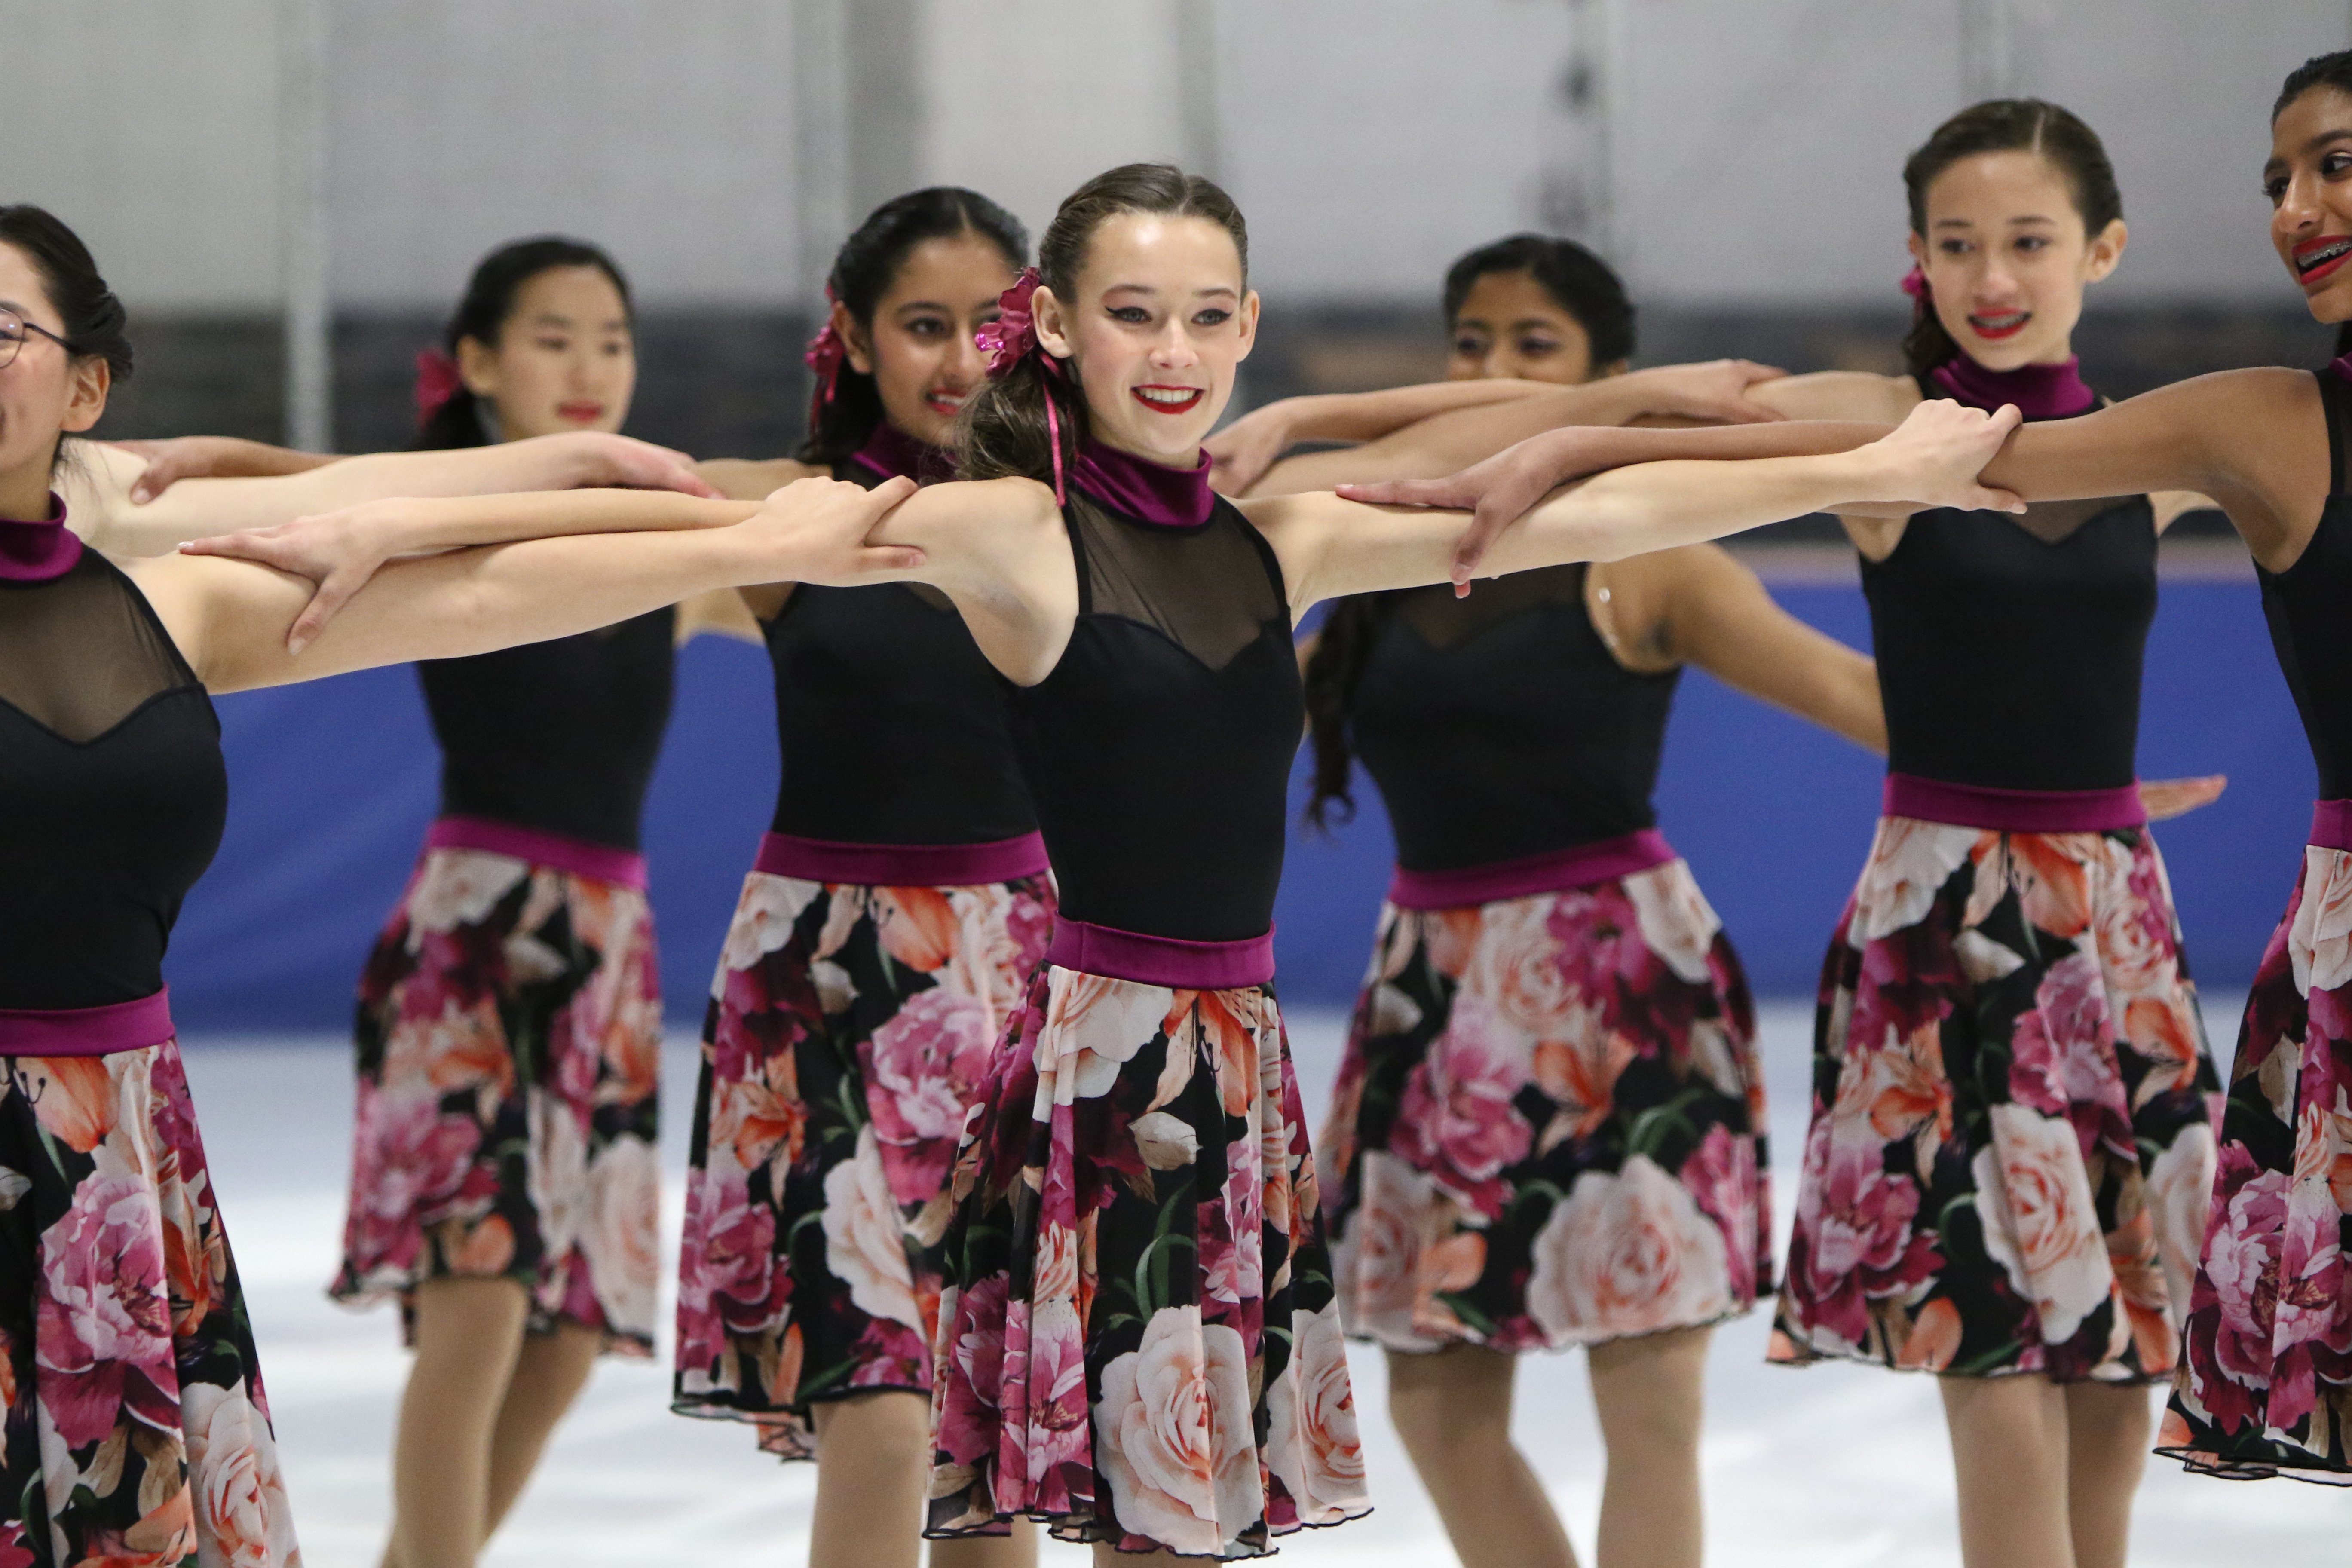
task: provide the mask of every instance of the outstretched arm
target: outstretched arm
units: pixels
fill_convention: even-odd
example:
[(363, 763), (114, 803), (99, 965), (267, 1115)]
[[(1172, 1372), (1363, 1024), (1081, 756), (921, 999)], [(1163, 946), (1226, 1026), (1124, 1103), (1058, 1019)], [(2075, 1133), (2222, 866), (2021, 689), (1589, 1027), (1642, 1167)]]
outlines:
[(1528, 396), (1434, 415), (1373, 441), (1344, 450), (1307, 454), (1277, 463), (1247, 491), (1251, 496), (1269, 496), (1330, 488), (1343, 481), (1361, 482), (1444, 474), (1480, 460), (1539, 433), (1568, 426), (1616, 426), (1643, 416), (1669, 415), (1739, 424), (1778, 421), (1780, 416), (1747, 396), (1749, 387), (1783, 373), (1745, 361), (1728, 360), (1643, 370), (1580, 384), (1550, 387)]
[(1799, 620), (1774, 602), (1755, 573), (1718, 546), (1702, 545), (1633, 559), (1612, 569), (1612, 574), (1644, 571), (1659, 580), (1659, 642), (1671, 657), (1702, 668), (1736, 689), (1838, 733), (1866, 750), (1885, 754), (1886, 732), (1874, 661)]
[(1315, 441), (1358, 443), (1376, 440), (1409, 425), (1443, 413), (1512, 401), (1550, 390), (1556, 384), (1512, 378), (1482, 378), (1415, 384), (1366, 392), (1306, 395), (1276, 400), (1237, 417), (1202, 444), (1212, 458), (1212, 486), (1226, 495), (1244, 495), (1283, 455), (1297, 443)]
[[(2330, 489), (2326, 429), (2316, 385), (2309, 373), (2263, 368), (2218, 373), (2168, 386), (2074, 419), (2025, 425), (1983, 472), (1984, 480), (2032, 501), (2075, 500), (2170, 490), (2198, 491), (2220, 503), (2262, 561), (2275, 567), (2294, 558)], [(1663, 459), (1777, 457), (1848, 449), (1884, 434), (1885, 425), (1822, 422), (1716, 429), (1565, 429), (1550, 432), (1445, 479), (1339, 486), (1342, 496), (1378, 504), (1431, 505), (1475, 510), (1475, 520), (1460, 542), (1454, 580), (1466, 583), (1494, 538), (1553, 487), (1609, 467)]]
[(339, 460), (334, 455), (305, 452), (236, 437), (191, 436), (169, 438), (129, 440), (109, 443), (144, 461), (146, 466), (131, 487), (131, 500), (141, 505), (152, 500), (181, 479), (202, 478), (269, 478), (306, 472)]
[[(1897, 502), (2014, 510), (2015, 498), (1979, 487), (1974, 477), (2016, 424), (2015, 409), (1990, 416), (1947, 403), (1922, 404), (1897, 430), (1865, 447), (1822, 455), (1738, 462), (1667, 460), (1603, 473), (1541, 503), (1495, 542), (1478, 574), (1490, 575), (1578, 560), (1611, 560), (1718, 537), (1793, 516), (1844, 505)], [(1467, 584), (1454, 559), (1463, 513), (1386, 510), (1325, 493), (1249, 503), (1244, 508), (1275, 548), (1291, 588), (1294, 613), (1320, 598), (1449, 580)], [(1706, 432), (1631, 432), (1673, 437)]]
[(593, 629), (715, 590), (778, 580), (852, 582), (908, 566), (914, 552), (866, 544), (866, 535), (910, 487), (887, 486), (872, 491), (814, 480), (723, 526), (543, 539), (397, 562), (384, 567), (299, 658), (286, 647), (289, 629), (311, 598), (306, 579), (253, 562), (176, 555), (135, 563), (131, 570), (183, 652), (210, 690), (226, 691), (289, 683), (387, 663), (459, 657)]
[[(610, 489), (581, 489), (512, 494), (373, 501), (263, 529), (191, 542), (182, 548), (186, 554), (223, 556), (261, 563), (316, 583), (316, 595), (289, 628), (289, 650), (299, 653), (388, 560), (455, 549), (590, 533), (674, 531), (725, 527), (740, 521), (761, 510), (758, 502), (708, 500), (672, 492)], [(911, 489), (911, 481), (895, 484), (894, 500)], [(825, 488), (833, 481), (807, 479), (799, 483)]]
[(130, 489), (142, 474), (142, 462), (129, 452), (100, 443), (77, 447), (89, 460), (67, 475), (66, 494), (74, 525), (89, 542), (112, 557), (133, 558), (163, 553), (186, 540), (271, 524), (393, 496), (446, 497), (598, 486), (626, 486), (707, 496), (716, 494), (680, 454), (630, 438), (591, 432), (545, 437), (488, 447), (436, 451), (373, 454), (340, 459), (303, 472), (276, 478), (184, 479), (148, 505), (133, 505)]

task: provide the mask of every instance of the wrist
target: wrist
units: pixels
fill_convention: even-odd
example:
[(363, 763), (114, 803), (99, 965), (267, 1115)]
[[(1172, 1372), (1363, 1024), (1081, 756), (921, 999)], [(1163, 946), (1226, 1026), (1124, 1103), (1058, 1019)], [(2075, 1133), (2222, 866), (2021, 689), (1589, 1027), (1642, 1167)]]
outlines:
[(1832, 500), (1840, 503), (1873, 504), (1916, 499), (1904, 492), (1918, 487), (1905, 485), (1898, 465), (1891, 462), (1880, 449), (1880, 443), (1874, 442), (1843, 452), (1824, 455), (1816, 459), (1822, 467), (1822, 476), (1833, 493)]

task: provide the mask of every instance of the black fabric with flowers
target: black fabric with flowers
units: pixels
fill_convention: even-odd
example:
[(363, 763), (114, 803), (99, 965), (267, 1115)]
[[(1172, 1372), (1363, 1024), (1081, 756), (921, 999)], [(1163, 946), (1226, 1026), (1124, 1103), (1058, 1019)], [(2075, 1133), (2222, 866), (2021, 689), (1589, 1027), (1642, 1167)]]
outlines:
[(1011, 689), (1012, 731), (1069, 919), (1150, 934), (1211, 942), (1253, 939), (1268, 931), (1283, 858), (1287, 774), (1303, 731), (1304, 705), (1281, 570), (1269, 546), (1236, 508), (1220, 498), (1200, 525), (1139, 521), (1076, 491), (1063, 510), (1078, 574), (1079, 612), (1067, 647), (1053, 670), (1036, 686)]

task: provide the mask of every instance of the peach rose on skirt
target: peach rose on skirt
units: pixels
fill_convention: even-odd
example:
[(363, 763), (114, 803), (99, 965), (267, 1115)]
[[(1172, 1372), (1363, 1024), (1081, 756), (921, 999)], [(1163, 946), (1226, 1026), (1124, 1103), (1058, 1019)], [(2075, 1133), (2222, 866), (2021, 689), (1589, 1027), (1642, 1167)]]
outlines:
[(1055, 968), (1050, 971), (1045, 1024), (1035, 1040), (1035, 1060), (1041, 1081), (1041, 1095), (1051, 1085), (1051, 1102), (1066, 1104), (1108, 1094), (1126, 1063), (1160, 1035), (1175, 996), (1171, 989)]
[(1623, 884), (1644, 942), (1681, 980), (1695, 984), (1708, 981), (1713, 943), (1721, 928), (1718, 917), (1705, 899), (1685, 862), (1679, 859), (1626, 877)]
[(659, 1173), (657, 1155), (649, 1142), (634, 1136), (621, 1136), (610, 1142), (587, 1168), (587, 1219), (580, 1238), (595, 1295), (610, 1327), (616, 1331), (651, 1336), (654, 1327), (659, 1269)]
[(182, 1388), (181, 1415), (185, 1436), (187, 1466), (205, 1568), (278, 1568), (299, 1562), (299, 1553), (273, 1436), (267, 1418), (241, 1386), (227, 1387), (191, 1382)]
[(1734, 1310), (1724, 1237), (1677, 1180), (1644, 1155), (1633, 1154), (1617, 1173), (1588, 1171), (1579, 1175), (1566, 1200), (1556, 1206), (1531, 1246), (1534, 1267), (1528, 1291), (1528, 1312), (1554, 1342), (1591, 1342), (1714, 1321)]
[(428, 854), (404, 906), (411, 928), (411, 948), (421, 933), (443, 933), (479, 923), (530, 871), (527, 862), (511, 857), (471, 850), (440, 849)]
[(1395, 1345), (1417, 1342), (1413, 1321), (1423, 1214), (1436, 1199), (1430, 1178), (1383, 1150), (1365, 1150), (1358, 1164), (1360, 1201), (1332, 1244), (1334, 1279), (1349, 1330)]
[(923, 1331), (924, 1318), (915, 1295), (899, 1210), (889, 1186), (872, 1127), (861, 1130), (854, 1156), (836, 1164), (826, 1175), (822, 1226), (826, 1240), (826, 1267), (850, 1288), (853, 1303), (866, 1313)]
[(2289, 931), (2288, 948), (2297, 990), (2307, 997), (2315, 992), (2336, 990), (2352, 981), (2352, 853), (2314, 846), (2306, 847), (2306, 864), (2301, 896)]
[(2044, 1116), (2027, 1106), (2003, 1102), (1990, 1109), (1993, 1140), (1971, 1163), (1980, 1226), (1988, 1254), (2000, 1263), (2020, 1295), (2036, 1305), (2043, 1342), (2055, 1345), (2072, 1337), (2090, 1312), (2108, 1299), (2115, 1282), (2076, 1132), (2069, 1120)]
[(1364, 1467), (1337, 1302), (1315, 1313), (1293, 1313), (1290, 1360), (1265, 1393), (1269, 1426), (1266, 1464), (1289, 1494), (1301, 1524), (1332, 1524), (1365, 1510), (1368, 1506)]
[(2181, 1129), (2170, 1145), (2156, 1158), (2147, 1178), (2147, 1201), (2155, 1226), (2159, 1258), (2164, 1271), (2171, 1310), (2177, 1320), (2188, 1311), (2217, 1172), (2217, 1143), (2210, 1125), (2192, 1124)]
[(1538, 896), (1489, 904), (1481, 911), (1477, 936), (1456, 1004), (1457, 1013), (1462, 999), (1475, 994), (1511, 1025), (1537, 1038), (1559, 1034), (1578, 997), (1549, 921), (1555, 900)]
[(751, 968), (761, 957), (784, 946), (800, 917), (824, 890), (819, 883), (755, 872), (747, 876), (736, 911), (729, 928), (713, 988), (713, 997), (723, 1000), (727, 973)]
[(1916, 924), (1926, 914), (1941, 889), (1969, 858), (1981, 835), (1974, 828), (1890, 817), (1881, 819), (1869, 858), (1853, 895), (1853, 911), (1847, 933), (1849, 944), (1859, 951), (1876, 940)]
[(1139, 1349), (1115, 1357), (1102, 1369), (1100, 1399), (1095, 1407), (1096, 1460), (1110, 1487), (1115, 1518), (1122, 1530), (1185, 1554), (1229, 1553), (1243, 1531), (1258, 1521), (1263, 1510), (1246, 1352), (1240, 1332), (1222, 1324), (1203, 1324), (1198, 1306), (1160, 1308), (1146, 1325)]

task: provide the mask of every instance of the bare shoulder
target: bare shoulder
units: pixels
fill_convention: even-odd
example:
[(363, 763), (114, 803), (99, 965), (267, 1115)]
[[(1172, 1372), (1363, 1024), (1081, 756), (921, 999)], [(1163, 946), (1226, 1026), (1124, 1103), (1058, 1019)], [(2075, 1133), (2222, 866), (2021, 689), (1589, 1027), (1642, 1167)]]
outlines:
[(1748, 396), (1791, 418), (1899, 423), (1921, 399), (1916, 386), (1906, 377), (1853, 371), (1830, 371), (1793, 376), (1758, 384), (1748, 389)]
[(130, 508), (130, 489), (148, 465), (145, 459), (112, 443), (68, 437), (68, 456), (58, 473), (58, 489), (67, 504), (70, 526), (87, 541), (103, 551), (110, 547), (105, 536), (108, 526)]
[(1754, 572), (1718, 543), (1699, 542), (1622, 559), (1607, 565), (1607, 578), (1617, 596), (1662, 619), (1705, 615), (1758, 589), (1760, 584)]
[(788, 458), (761, 459), (721, 458), (701, 461), (695, 466), (698, 475), (731, 500), (758, 501), (774, 490), (803, 478), (830, 478), (830, 469)]

